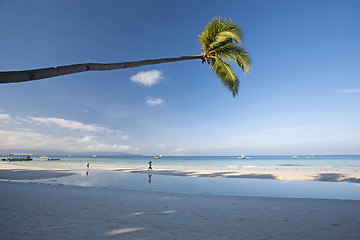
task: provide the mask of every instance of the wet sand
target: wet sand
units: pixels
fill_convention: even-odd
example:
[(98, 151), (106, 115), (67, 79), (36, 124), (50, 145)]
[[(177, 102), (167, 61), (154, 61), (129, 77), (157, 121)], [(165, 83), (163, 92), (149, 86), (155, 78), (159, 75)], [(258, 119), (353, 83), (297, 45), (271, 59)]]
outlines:
[[(224, 168), (163, 168), (160, 166), (154, 166), (152, 173), (162, 175), (184, 176), (189, 177), (213, 177), (236, 178), (270, 179), (283, 180), (327, 181), (328, 182), (345, 182), (360, 183), (360, 167), (316, 167), (294, 166), (265, 166), (231, 167), (231, 166)], [(70, 167), (56, 164), (36, 166), (36, 165), (18, 163), (0, 162), (0, 170), (9, 170), (15, 172), (21, 170), (27, 171), (30, 170), (39, 170), (39, 173), (44, 170), (44, 174), (57, 170), (62, 170), (64, 174), (68, 174), (72, 171), (86, 170), (86, 166), (79, 165)], [(121, 168), (108, 166), (104, 166), (95, 164), (92, 163), (89, 170), (111, 170), (138, 173), (147, 173), (147, 167), (127, 167)]]
[[(348, 200), (296, 199), (286, 198), (225, 196), (155, 192), (68, 186), (16, 182), (16, 180), (54, 178), (71, 174), (74, 169), (42, 169), (16, 164), (2, 164), (0, 170), (0, 208), (0, 239), (157, 239), (341, 239), (358, 239), (360, 232), (360, 201)], [(231, 177), (228, 172), (224, 172), (211, 170), (204, 170), (200, 172), (192, 171), (181, 171), (183, 176), (196, 176), (211, 177), (211, 173), (216, 175), (212, 177)], [(167, 174), (171, 171), (181, 172), (180, 170), (155, 169), (154, 173)], [(271, 174), (268, 172), (256, 172), (244, 173), (239, 174)], [(119, 169), (123, 171), (145, 171), (142, 169)]]
[(66, 170), (41, 170), (21, 169), (10, 169), (6, 170), (0, 169), (0, 179), (17, 180), (27, 180), (46, 179), (69, 176), (74, 174), (73, 172)]

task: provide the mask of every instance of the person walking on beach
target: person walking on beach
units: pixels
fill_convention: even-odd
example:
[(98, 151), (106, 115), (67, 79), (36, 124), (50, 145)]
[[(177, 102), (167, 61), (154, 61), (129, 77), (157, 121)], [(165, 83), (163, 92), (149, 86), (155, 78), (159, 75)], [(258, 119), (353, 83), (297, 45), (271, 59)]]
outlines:
[(87, 167), (86, 176), (88, 176), (89, 172), (89, 163), (87, 163)]
[(148, 171), (151, 170), (152, 170), (152, 161), (147, 162), (149, 163), (149, 166)]

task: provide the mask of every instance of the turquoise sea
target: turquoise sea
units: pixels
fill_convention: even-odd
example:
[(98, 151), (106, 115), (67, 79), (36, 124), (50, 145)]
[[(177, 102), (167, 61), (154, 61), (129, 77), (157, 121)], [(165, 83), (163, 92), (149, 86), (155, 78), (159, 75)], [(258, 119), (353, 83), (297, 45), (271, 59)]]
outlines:
[[(77, 165), (90, 163), (91, 164), (106, 166), (110, 166), (115, 168), (141, 166), (147, 167), (147, 163), (151, 160), (154, 167), (168, 168), (214, 168), (234, 166), (315, 166), (338, 167), (360, 167), (360, 155), (282, 155), (280, 156), (245, 156), (245, 160), (240, 156), (162, 156), (161, 159), (154, 159), (154, 156), (47, 156), (52, 157), (61, 158), (61, 164)], [(34, 156), (34, 161), (43, 161), (45, 160), (38, 157), (40, 156)]]

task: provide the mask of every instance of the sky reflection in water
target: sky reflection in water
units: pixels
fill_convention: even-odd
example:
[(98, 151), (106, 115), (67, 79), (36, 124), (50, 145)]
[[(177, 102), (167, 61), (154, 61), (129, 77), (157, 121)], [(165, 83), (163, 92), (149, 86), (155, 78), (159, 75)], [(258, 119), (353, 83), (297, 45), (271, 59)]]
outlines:
[(171, 176), (158, 175), (149, 173), (150, 174), (134, 173), (128, 173), (113, 171), (91, 171), (87, 172), (81, 172), (71, 176), (44, 181), (48, 183), (80, 186), (87, 187), (93, 187), (117, 189), (180, 193), (202, 194), (221, 195), (246, 196), (280, 197), (301, 198), (338, 199), (360, 200), (360, 184), (352, 183), (321, 182), (317, 181), (291, 181), (264, 179), (211, 178), (209, 177), (193, 177)]

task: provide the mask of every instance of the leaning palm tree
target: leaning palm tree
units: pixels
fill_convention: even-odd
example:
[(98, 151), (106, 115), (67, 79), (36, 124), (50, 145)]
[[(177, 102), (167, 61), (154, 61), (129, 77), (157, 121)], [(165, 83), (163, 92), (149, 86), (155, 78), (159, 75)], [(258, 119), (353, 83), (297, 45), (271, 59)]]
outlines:
[(239, 46), (242, 40), (240, 28), (230, 20), (219, 18), (214, 18), (205, 28), (201, 35), (199, 35), (199, 39), (202, 46), (202, 53), (199, 55), (145, 60), (129, 62), (115, 63), (88, 63), (68, 65), (55, 67), (20, 71), (6, 71), (0, 72), (0, 83), (10, 83), (30, 81), (48, 78), (87, 71), (99, 71), (120, 69), (137, 67), (141, 66), (195, 59), (201, 59), (202, 63), (208, 63), (212, 69), (230, 91), (235, 98), (238, 93), (239, 80), (229, 64), (225, 60), (234, 61), (246, 74), (249, 70), (250, 62), (247, 52)]
[(231, 21), (226, 19), (214, 18), (206, 27), (199, 37), (200, 42), (203, 47), (201, 57), (203, 63), (207, 62), (215, 73), (232, 93), (235, 98), (238, 92), (239, 80), (229, 64), (225, 60), (234, 61), (246, 74), (249, 70), (250, 62), (246, 51), (239, 46), (242, 40), (241, 31), (239, 27)]

